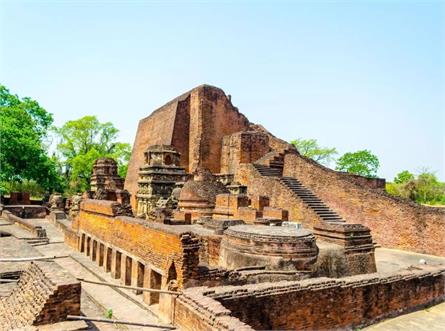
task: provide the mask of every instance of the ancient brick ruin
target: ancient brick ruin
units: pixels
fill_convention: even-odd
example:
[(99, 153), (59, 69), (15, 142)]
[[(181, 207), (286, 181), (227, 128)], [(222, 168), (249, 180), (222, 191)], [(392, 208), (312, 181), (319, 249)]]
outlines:
[[(364, 178), (330, 170), (302, 156), (293, 146), (274, 136), (261, 126), (251, 123), (233, 106), (229, 97), (219, 88), (202, 85), (171, 101), (140, 121), (124, 187), (114, 160), (100, 159), (94, 165), (90, 191), (70, 199), (62, 217), (48, 217), (64, 235), (65, 244), (99, 267), (104, 276), (123, 285), (136, 287), (132, 297), (162, 320), (182, 330), (237, 330), (270, 329), (323, 330), (361, 327), (389, 317), (444, 301), (445, 265), (418, 265), (386, 273), (381, 271), (376, 260), (376, 246), (382, 246), (441, 256), (445, 256), (445, 210), (420, 206), (388, 195), (384, 190), (384, 180)], [(3, 212), (9, 221), (35, 231), (30, 222), (11, 211)], [(75, 296), (60, 304), (76, 309)], [(140, 288), (180, 292), (176, 295), (166, 292), (143, 292)], [(55, 196), (51, 216), (60, 204)]]

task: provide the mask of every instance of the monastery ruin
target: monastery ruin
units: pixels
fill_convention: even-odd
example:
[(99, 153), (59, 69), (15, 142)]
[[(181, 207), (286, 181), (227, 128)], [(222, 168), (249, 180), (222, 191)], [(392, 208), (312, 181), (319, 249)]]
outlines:
[(99, 329), (107, 322), (87, 323), (75, 317), (101, 317), (112, 306), (112, 319), (136, 322), (140, 325), (122, 324), (125, 329), (143, 330), (149, 323), (153, 328), (197, 331), (214, 330), (351, 330), (368, 326), (382, 320), (437, 304), (445, 300), (445, 209), (423, 206), (386, 194), (384, 179), (363, 177), (334, 171), (302, 156), (293, 146), (271, 134), (263, 126), (251, 123), (233, 104), (222, 89), (203, 84), (172, 100), (139, 122), (126, 178), (119, 178), (116, 163), (113, 159), (98, 159), (93, 167), (90, 191), (66, 199), (54, 193), (47, 205), (31, 200), (24, 192), (2, 199), (0, 226), (0, 281), (0, 330), (47, 330), (39, 327), (53, 325), (54, 330)]

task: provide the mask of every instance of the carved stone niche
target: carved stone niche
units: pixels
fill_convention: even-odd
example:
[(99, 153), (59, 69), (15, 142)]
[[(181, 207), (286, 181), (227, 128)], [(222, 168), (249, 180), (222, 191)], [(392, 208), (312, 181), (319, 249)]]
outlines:
[(178, 167), (180, 162), (180, 153), (175, 150), (173, 146), (167, 145), (154, 145), (150, 146), (144, 154), (145, 156), (145, 164), (151, 166), (157, 166), (168, 167), (172, 166), (174, 167)]

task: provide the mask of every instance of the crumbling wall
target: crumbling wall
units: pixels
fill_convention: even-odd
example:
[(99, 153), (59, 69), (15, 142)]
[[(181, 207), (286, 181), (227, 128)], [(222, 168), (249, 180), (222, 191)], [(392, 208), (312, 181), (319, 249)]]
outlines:
[(5, 205), (3, 209), (12, 213), (13, 214), (22, 218), (45, 218), (47, 214), (47, 209), (45, 206), (39, 205)]
[(198, 331), (221, 330), (253, 331), (254, 329), (242, 322), (238, 318), (231, 316), (230, 310), (224, 307), (218, 301), (203, 296), (200, 292), (196, 294), (192, 288), (191, 292), (177, 298), (174, 307), (174, 317), (173, 324), (182, 330), (187, 331)]
[(269, 144), (269, 138), (265, 133), (253, 131), (248, 131), (246, 132), (240, 132), (227, 136), (223, 137), (221, 160), (221, 168), (220, 172), (224, 174), (234, 174), (241, 163), (252, 163), (262, 157), (270, 151)]
[(376, 322), (382, 319), (392, 317), (440, 302), (445, 299), (445, 266), (420, 266), (386, 275), (372, 274), (346, 277), (341, 279), (317, 278), (295, 281), (287, 281), (238, 286), (231, 286), (207, 288), (205, 287), (189, 289), (177, 300), (175, 325), (187, 330), (226, 330), (237, 323), (241, 330), (243, 325), (254, 329), (313, 330), (330, 330), (359, 328)]
[(169, 226), (140, 219), (122, 216), (117, 216), (113, 210), (115, 202), (102, 200), (87, 200), (82, 201), (79, 217), (79, 232), (84, 233), (124, 252), (135, 256), (162, 271), (164, 275), (168, 275), (168, 269), (173, 260), (177, 270), (177, 279), (179, 286), (196, 275), (199, 258), (199, 239), (189, 232), (185, 231), (179, 226)]
[(9, 296), (0, 299), (0, 330), (8, 330), (28, 326), (54, 323), (66, 320), (67, 315), (80, 315), (80, 303), (81, 287), (80, 282), (75, 279), (53, 262), (36, 262), (31, 264), (22, 274), (16, 287)]
[(445, 209), (424, 206), (391, 196), (380, 189), (378, 184), (371, 180), (369, 183), (358, 182), (356, 178), (328, 169), (311, 160), (305, 158), (298, 155), (289, 154), (285, 156), (284, 176), (296, 177), (301, 183), (310, 189), (320, 198), (347, 221), (353, 223), (360, 223), (370, 228), (375, 241), (386, 247), (405, 249), (422, 253), (445, 256), (445, 242), (442, 237), (445, 232)]
[(12, 222), (29, 231), (34, 235), (39, 238), (47, 238), (46, 230), (40, 226), (34, 224), (32, 220), (26, 219), (15, 215), (9, 211), (5, 210), (1, 213), (8, 221)]
[(244, 131), (248, 129), (249, 125), (248, 119), (235, 108), (229, 99), (221, 89), (207, 85), (203, 85), (193, 90), (191, 94), (190, 123), (190, 133), (189, 170), (193, 171), (199, 166), (207, 168), (214, 173), (219, 173), (221, 167), (220, 162), (221, 158), (222, 140), (224, 136), (240, 131)]

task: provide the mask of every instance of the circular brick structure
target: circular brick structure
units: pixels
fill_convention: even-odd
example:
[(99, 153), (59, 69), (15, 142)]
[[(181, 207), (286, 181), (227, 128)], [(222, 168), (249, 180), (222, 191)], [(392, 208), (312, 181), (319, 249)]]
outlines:
[(222, 193), (228, 193), (228, 189), (220, 182), (215, 179), (211, 172), (205, 169), (198, 169), (194, 174), (194, 178), (186, 182), (179, 193), (179, 201), (178, 206), (181, 212), (189, 212), (192, 216), (192, 220), (198, 219), (204, 216), (212, 216), (215, 203), (216, 195)]
[(235, 269), (250, 266), (266, 266), (267, 269), (280, 270), (310, 270), (312, 265), (316, 261), (318, 253), (318, 249), (314, 235), (309, 231), (305, 229), (297, 229), (293, 227), (279, 226), (249, 225), (237, 225), (228, 228), (225, 232), (221, 243), (220, 256), (220, 263), (225, 267), (229, 269)]

